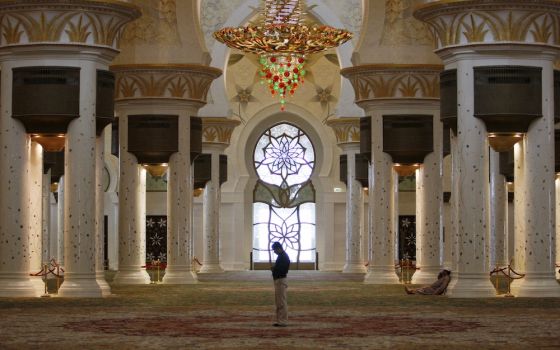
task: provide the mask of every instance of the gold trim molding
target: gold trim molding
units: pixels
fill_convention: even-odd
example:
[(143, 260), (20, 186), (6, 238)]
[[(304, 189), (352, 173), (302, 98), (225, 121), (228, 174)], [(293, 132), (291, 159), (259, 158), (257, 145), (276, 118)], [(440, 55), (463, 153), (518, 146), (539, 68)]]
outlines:
[(12, 1), (2, 0), (0, 4), (0, 47), (34, 44), (38, 43), (61, 44), (73, 44), (108, 47), (118, 49), (119, 41), (126, 24), (142, 15), (139, 8), (133, 4), (120, 1), (80, 0), (69, 1), (59, 0), (50, 1), (38, 0)]
[(416, 18), (427, 23), (434, 38), (437, 50), (452, 46), (461, 46), (477, 44), (494, 44), (498, 43), (533, 44), (556, 46), (560, 46), (560, 1), (554, 0), (531, 1), (523, 0), (494, 0), (490, 1), (474, 0), (441, 0), (427, 3), (417, 6), (414, 13)]
[(365, 65), (346, 68), (341, 70), (341, 74), (345, 77), (349, 79), (355, 91), (356, 99), (356, 103), (364, 102), (379, 99), (439, 99), (439, 75), (444, 66), (438, 65), (390, 65)]
[(202, 117), (202, 135), (203, 143), (224, 144), (229, 145), (231, 140), (231, 136), (235, 128), (241, 123), (240, 121), (227, 118), (219, 117)]
[(358, 143), (360, 142), (360, 118), (348, 117), (341, 118), (331, 119), (325, 123), (332, 128), (335, 134), (337, 140), (337, 144)]
[(213, 80), (220, 76), (223, 73), (219, 69), (202, 65), (188, 64), (179, 65), (175, 64), (166, 65), (164, 64), (136, 64), (132, 65), (116, 65), (109, 67), (116, 75), (115, 101), (147, 99), (174, 99), (196, 101), (205, 104), (208, 91)]

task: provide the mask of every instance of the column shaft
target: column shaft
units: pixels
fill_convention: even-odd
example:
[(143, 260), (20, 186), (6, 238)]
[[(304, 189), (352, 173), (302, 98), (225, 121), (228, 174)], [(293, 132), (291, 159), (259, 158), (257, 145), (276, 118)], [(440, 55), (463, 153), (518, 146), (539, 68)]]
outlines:
[(167, 252), (168, 256), (166, 272), (162, 283), (171, 284), (190, 284), (198, 282), (196, 275), (192, 270), (192, 200), (193, 194), (190, 155), (190, 117), (182, 113), (179, 117), (179, 151), (170, 156), (168, 175), (168, 195), (167, 199), (168, 211), (168, 231)]
[(220, 218), (220, 213), (221, 191), (219, 180), (220, 164), (219, 160), (220, 152), (214, 150), (210, 152), (211, 156), (211, 180), (207, 182), (204, 190), (203, 205), (203, 241), (204, 247), (202, 267), (199, 273), (220, 273), (224, 271), (220, 264), (220, 236), (219, 232)]
[(58, 261), (59, 265), (64, 266), (65, 259), (64, 246), (64, 224), (65, 220), (64, 215), (65, 191), (65, 176), (61, 176), (59, 182), (57, 193), (58, 193), (57, 214), (57, 253)]
[(136, 157), (128, 151), (128, 119), (129, 115), (120, 115), (119, 120), (119, 141), (120, 145), (119, 160), (120, 168), (119, 191), (118, 240), (119, 251), (118, 255), (119, 267), (114, 280), (115, 284), (150, 284), (150, 278), (145, 268), (145, 246), (145, 218), (146, 214), (145, 207), (145, 185), (146, 171), (138, 165)]
[(38, 295), (29, 277), (30, 265), (29, 255), (30, 251), (29, 230), (29, 209), (28, 196), (29, 190), (28, 169), (30, 141), (22, 123), (12, 117), (11, 113), (12, 99), (12, 67), (4, 63), (1, 67), (2, 73), (0, 77), (0, 104), (2, 108), (0, 112), (0, 166), (1, 170), (0, 175), (0, 297), (33, 297)]
[(507, 201), (506, 182), (504, 175), (500, 174), (499, 161), (499, 153), (491, 149), (490, 153), (490, 236), (489, 244), (490, 252), (489, 254), (490, 258), (489, 265), (491, 269), (497, 266), (502, 267), (508, 264), (505, 253), (505, 246), (507, 230), (506, 219), (506, 213), (505, 213)]
[(95, 139), (96, 73), (96, 63), (84, 61), (81, 66), (80, 77), (80, 117), (71, 121), (68, 127), (65, 151), (65, 195), (64, 212), (65, 221), (64, 225), (65, 279), (59, 291), (59, 296), (70, 297), (102, 297), (101, 290), (96, 282), (95, 265), (95, 237), (96, 233), (95, 220), (96, 185), (95, 176)]
[[(523, 252), (523, 260), (518, 261), (521, 272), (526, 274), (523, 279), (515, 280), (512, 284), (512, 293), (517, 296), (528, 297), (560, 297), (560, 287), (555, 279), (555, 244), (554, 205), (555, 199), (554, 176), (554, 136), (553, 105), (551, 101), (554, 101), (553, 72), (552, 61), (543, 62), (542, 82), (543, 116), (532, 122), (526, 135), (523, 149), (524, 159), (524, 172), (521, 186), (516, 186), (516, 197), (518, 192), (523, 192), (524, 204), (521, 210), (525, 219), (521, 223), (524, 229), (520, 233), (518, 246)], [(516, 232), (516, 242), (518, 237)]]
[(347, 273), (365, 273), (366, 269), (363, 260), (361, 240), (362, 242), (364, 202), (363, 191), (361, 183), (356, 180), (356, 155), (360, 150), (353, 146), (351, 149), (345, 150), (347, 155), (347, 180), (346, 203), (346, 262), (342, 272)]
[(458, 104), (458, 130), (457, 141), (458, 169), (458, 174), (453, 180), (457, 184), (458, 252), (458, 269), (454, 276), (458, 280), (448, 294), (453, 297), (495, 297), (495, 291), (488, 277), (488, 267), (487, 244), (489, 231), (488, 220), (488, 147), (486, 135), (486, 129), (483, 121), (473, 116), (474, 102), (473, 91), (474, 87), (472, 62), (460, 61), (457, 68)]
[(370, 226), (369, 239), (370, 243), (369, 250), (370, 258), (368, 267), (368, 271), (363, 282), (370, 284), (399, 284), (398, 277), (395, 272), (393, 248), (394, 250), (393, 237), (394, 235), (391, 218), (394, 208), (391, 207), (392, 177), (393, 172), (392, 167), (392, 161), (390, 155), (383, 152), (383, 121), (382, 116), (372, 116), (372, 154), (371, 171), (369, 179), (369, 228)]
[[(31, 142), (30, 146), (29, 167), (28, 177), (29, 183), (29, 193), (28, 201), (30, 209), (29, 223), (30, 229), (30, 233), (29, 237), (30, 241), (30, 273), (36, 273), (42, 270), (43, 265), (42, 254), (42, 230), (42, 208), (43, 156), (43, 151), (42, 146), (35, 142)], [(41, 276), (32, 276), (32, 281), (39, 294), (44, 294), (44, 283)]]
[(96, 228), (95, 237), (96, 253), (95, 260), (96, 280), (101, 289), (103, 296), (107, 296), (111, 294), (111, 291), (109, 286), (105, 279), (104, 268), (104, 262), (105, 258), (104, 253), (104, 191), (102, 181), (102, 177), (104, 165), (104, 137), (99, 135), (96, 139), (96, 167), (95, 171), (96, 191)]

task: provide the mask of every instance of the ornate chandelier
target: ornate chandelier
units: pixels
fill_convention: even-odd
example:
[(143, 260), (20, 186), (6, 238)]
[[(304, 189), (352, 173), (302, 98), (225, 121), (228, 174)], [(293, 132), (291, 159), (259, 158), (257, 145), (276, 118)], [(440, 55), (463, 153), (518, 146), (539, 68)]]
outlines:
[(314, 25), (308, 26), (303, 24), (303, 16), (304, 0), (264, 0), (263, 19), (262, 25), (248, 25), (244, 27), (227, 27), (217, 31), (213, 34), (216, 39), (230, 47), (246, 52), (260, 55), (259, 61), (261, 65), (259, 74), (263, 82), (267, 84), (272, 95), (280, 98), (281, 110), (284, 110), (286, 96), (292, 95), (302, 83), (306, 73), (304, 68), (306, 55), (315, 53), (339, 46), (352, 38), (352, 34), (344, 29), (339, 29), (324, 25)]

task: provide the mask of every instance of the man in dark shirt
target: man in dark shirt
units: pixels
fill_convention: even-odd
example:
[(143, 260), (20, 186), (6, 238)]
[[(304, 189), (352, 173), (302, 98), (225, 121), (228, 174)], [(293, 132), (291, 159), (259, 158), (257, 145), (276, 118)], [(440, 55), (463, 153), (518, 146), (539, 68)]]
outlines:
[(273, 242), (272, 247), (273, 251), (278, 255), (275, 264), (271, 267), (275, 290), (276, 317), (276, 321), (273, 325), (277, 327), (287, 327), (287, 275), (290, 264), (290, 260), (287, 254), (283, 249), (282, 245), (278, 242)]

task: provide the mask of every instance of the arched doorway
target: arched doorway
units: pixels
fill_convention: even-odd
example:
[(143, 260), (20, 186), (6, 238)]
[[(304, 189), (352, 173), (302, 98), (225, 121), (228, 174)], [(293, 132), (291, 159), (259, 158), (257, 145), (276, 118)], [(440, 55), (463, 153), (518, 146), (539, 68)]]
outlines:
[(266, 130), (257, 141), (253, 155), (253, 164), (258, 177), (253, 193), (253, 267), (258, 268), (268, 268), (273, 258), (270, 248), (272, 242), (279, 241), (290, 257), (293, 269), (314, 269), (316, 264), (316, 233), (315, 192), (311, 179), (315, 166), (315, 153), (313, 145), (308, 136), (297, 126), (287, 123), (280, 123)]

